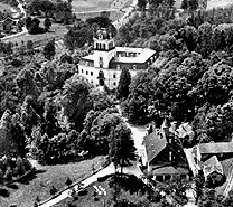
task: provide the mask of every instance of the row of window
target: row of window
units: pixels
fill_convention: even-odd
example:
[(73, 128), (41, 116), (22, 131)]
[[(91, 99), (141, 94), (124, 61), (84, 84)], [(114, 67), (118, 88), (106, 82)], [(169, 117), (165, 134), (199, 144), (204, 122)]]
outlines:
[(113, 48), (113, 42), (110, 42), (109, 44), (109, 48), (106, 47), (108, 46), (104, 43), (96, 43), (95, 48), (95, 49), (99, 50), (97, 49), (102, 50), (109, 49)]
[[(116, 66), (117, 69), (121, 69), (121, 66), (119, 65)], [(137, 65), (133, 65), (133, 69), (137, 69)]]
[[(114, 73), (113, 76), (114, 80), (116, 77), (116, 75)], [(84, 69), (82, 69), (82, 73), (84, 73)], [(86, 75), (88, 75), (88, 71), (86, 71)], [(93, 76), (93, 72), (91, 72), (91, 76)]]

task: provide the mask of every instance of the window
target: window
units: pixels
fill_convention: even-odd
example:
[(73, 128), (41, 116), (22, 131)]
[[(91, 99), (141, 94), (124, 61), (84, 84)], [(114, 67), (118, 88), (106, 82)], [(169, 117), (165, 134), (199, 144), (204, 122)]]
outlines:
[(16, 47), (18, 47), (18, 43), (16, 41)]
[(88, 71), (86, 71), (86, 75), (88, 75)]
[(91, 72), (91, 76), (93, 76), (93, 72)]
[(113, 76), (114, 80), (116, 77), (116, 75), (114, 73)]
[(84, 73), (84, 70), (82, 68), (82, 73)]
[(16, 21), (13, 21), (12, 24), (14, 26), (18, 25), (17, 24)]
[(133, 69), (136, 69), (136, 65), (133, 65)]
[(113, 82), (113, 85), (116, 86), (116, 84), (117, 83)]
[(24, 42), (25, 41), (21, 40), (21, 44), (24, 44)]

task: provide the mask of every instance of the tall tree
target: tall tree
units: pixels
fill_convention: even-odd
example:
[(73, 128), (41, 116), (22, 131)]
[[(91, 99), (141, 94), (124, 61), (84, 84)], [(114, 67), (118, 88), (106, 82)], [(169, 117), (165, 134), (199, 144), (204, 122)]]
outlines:
[(103, 70), (101, 70), (100, 69), (98, 78), (99, 80), (99, 84), (100, 86), (104, 86), (105, 84), (105, 78)]
[(128, 98), (129, 92), (129, 86), (131, 82), (131, 77), (129, 69), (125, 67), (123, 67), (122, 70), (119, 82), (118, 89), (118, 94), (119, 98)]
[(48, 42), (45, 47), (43, 52), (44, 52), (45, 57), (49, 60), (51, 60), (51, 58), (55, 56), (56, 53), (55, 40), (52, 40)]
[(82, 77), (78, 76), (79, 75), (75, 75), (68, 79), (67, 79), (63, 87), (64, 89), (63, 96), (64, 100), (63, 104), (65, 111), (65, 115), (67, 115), (69, 122), (73, 122), (76, 124), (76, 128), (79, 133), (82, 130), (83, 126), (83, 122), (87, 113), (93, 106), (93, 101), (92, 101), (90, 96), (91, 88), (92, 86), (88, 83), (82, 80)]
[(47, 31), (48, 31), (51, 25), (51, 22), (49, 18), (47, 17), (45, 20), (44, 24), (46, 32)]
[(112, 140), (110, 150), (110, 157), (111, 157), (115, 167), (119, 165), (121, 166), (121, 172), (123, 171), (123, 167), (126, 161), (129, 165), (130, 161), (131, 160), (135, 160), (136, 158), (134, 143), (133, 139), (131, 137), (131, 131), (127, 126), (125, 123), (120, 123), (120, 124), (116, 126), (116, 127), (112, 132)]
[(139, 10), (144, 11), (146, 10), (147, 2), (147, 0), (139, 0), (138, 3)]

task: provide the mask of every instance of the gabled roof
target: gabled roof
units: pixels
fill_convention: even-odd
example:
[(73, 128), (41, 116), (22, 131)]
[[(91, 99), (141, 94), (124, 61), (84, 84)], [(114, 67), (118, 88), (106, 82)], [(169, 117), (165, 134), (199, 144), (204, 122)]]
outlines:
[(164, 167), (153, 170), (152, 173), (154, 175), (164, 175), (179, 174), (188, 174), (189, 170), (185, 168), (176, 168), (169, 166), (171, 167)]
[(148, 135), (143, 138), (143, 144), (145, 145), (147, 153), (148, 161), (149, 162), (157, 156), (159, 152), (166, 148), (167, 144), (167, 142), (166, 138), (162, 137), (162, 139), (157, 131), (155, 131)]
[(210, 158), (203, 163), (204, 168), (204, 172), (206, 175), (206, 176), (215, 171), (216, 171), (223, 174), (223, 168), (221, 162), (219, 162), (216, 156), (214, 156)]
[(210, 143), (201, 143), (196, 146), (199, 148), (199, 152), (202, 153), (226, 153), (233, 152), (233, 142), (215, 142), (217, 143), (212, 142)]

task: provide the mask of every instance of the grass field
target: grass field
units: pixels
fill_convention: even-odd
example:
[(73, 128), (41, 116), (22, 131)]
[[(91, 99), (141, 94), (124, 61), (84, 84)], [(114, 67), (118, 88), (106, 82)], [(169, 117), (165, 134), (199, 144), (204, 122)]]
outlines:
[(81, 11), (79, 12), (86, 11), (91, 11), (104, 9), (108, 9), (110, 8), (110, 4), (115, 0), (100, 0), (102, 1), (98, 0), (75, 0), (73, 1), (72, 2), (72, 7), (76, 9), (76, 11)]
[(41, 171), (45, 172), (38, 173), (36, 178), (30, 181), (28, 185), (17, 184), (14, 189), (6, 188), (0, 188), (0, 194), (6, 193), (6, 191), (9, 191), (10, 195), (4, 197), (0, 195), (0, 207), (7, 207), (15, 203), (19, 207), (33, 207), (34, 203), (37, 196), (42, 200), (48, 199), (50, 197), (49, 192), (50, 187), (54, 186), (58, 189), (63, 189), (65, 186), (65, 181), (68, 176), (72, 181), (79, 181), (84, 179), (92, 175), (92, 164), (94, 164), (96, 170), (100, 168), (103, 157), (98, 157), (91, 160), (87, 160), (72, 164), (61, 165), (57, 166), (51, 166), (41, 167)]
[[(107, 204), (107, 200), (111, 200), (113, 195), (112, 194), (112, 190), (109, 185), (110, 178), (108, 178), (104, 180), (100, 182), (101, 181), (96, 181), (86, 188), (87, 192), (87, 194), (82, 196), (79, 196), (77, 201), (73, 201), (75, 200), (71, 198), (64, 199), (66, 200), (61, 201), (54, 206), (52, 207), (63, 207), (67, 206), (68, 203), (71, 203), (78, 207), (103, 207), (105, 201), (105, 206), (110, 206), (108, 205)], [(126, 198), (132, 201), (133, 202), (137, 202), (140, 198), (141, 197), (136, 194), (137, 193), (130, 195), (129, 191), (126, 191), (121, 188), (120, 198)], [(93, 195), (95, 190), (93, 186), (97, 186), (97, 187), (101, 186), (106, 192), (106, 196), (96, 196), (100, 199), (96, 201), (95, 202)]]
[(67, 32), (68, 31), (66, 27), (64, 26), (53, 25), (52, 27), (51, 25), (50, 31), (44, 34), (35, 35), (23, 34), (19, 36), (15, 37), (11, 37), (8, 41), (8, 39), (2, 41), (4, 42), (11, 41), (14, 45), (15, 43), (16, 42), (21, 43), (21, 41), (27, 42), (27, 40), (32, 40), (32, 42), (35, 42), (35, 40), (45, 40), (56, 36), (60, 36), (63, 37)]
[[(232, 0), (207, 0), (207, 9), (211, 9), (219, 7), (225, 7), (229, 4), (232, 4), (233, 2)], [(180, 7), (182, 0), (176, 0), (175, 7), (180, 9)]]

